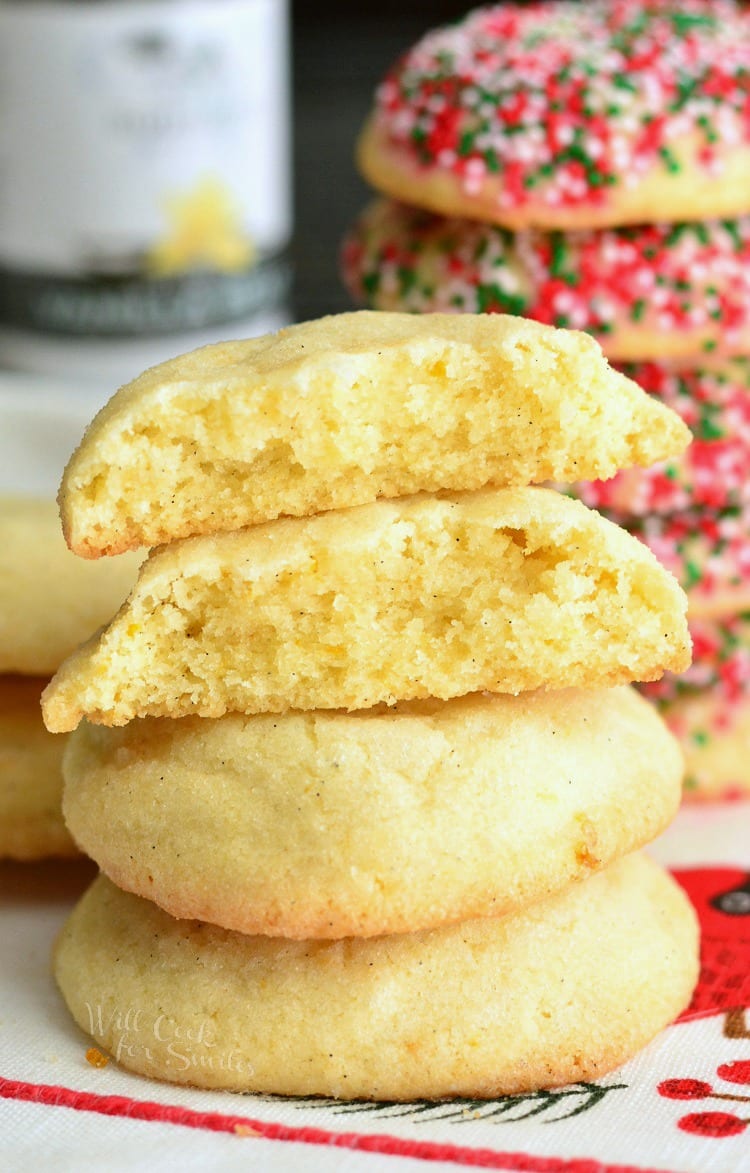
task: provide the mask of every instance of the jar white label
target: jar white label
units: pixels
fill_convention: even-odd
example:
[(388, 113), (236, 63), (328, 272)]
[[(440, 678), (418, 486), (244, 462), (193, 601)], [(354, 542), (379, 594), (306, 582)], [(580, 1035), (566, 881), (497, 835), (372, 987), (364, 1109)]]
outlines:
[(61, 333), (118, 335), (177, 329), (244, 316), (278, 298), (283, 279), (277, 261), (290, 235), (290, 212), (287, 12), (284, 0), (111, 0), (103, 5), (55, 2), (0, 6), (0, 317), (6, 321)]

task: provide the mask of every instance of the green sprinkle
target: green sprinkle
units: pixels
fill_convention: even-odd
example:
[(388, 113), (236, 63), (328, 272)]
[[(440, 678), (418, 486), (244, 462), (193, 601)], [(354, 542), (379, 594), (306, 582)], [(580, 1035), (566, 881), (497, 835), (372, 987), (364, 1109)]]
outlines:
[(690, 228), (689, 224), (681, 223), (675, 223), (669, 230), (665, 238), (665, 243), (666, 247), (671, 247), (678, 243)]
[(682, 170), (681, 165), (674, 154), (669, 147), (663, 145), (658, 151), (668, 171), (673, 174), (678, 173)]
[(490, 148), (484, 153), (484, 161), (489, 171), (493, 173), (498, 173), (500, 170), (500, 163), (496, 152)]
[(719, 427), (710, 419), (702, 419), (696, 431), (697, 438), (705, 440), (715, 440), (723, 438), (724, 434), (723, 430)]
[(703, 131), (706, 141), (710, 144), (715, 144), (720, 140), (720, 136), (714, 126), (706, 115), (702, 115), (697, 119), (697, 123)]
[(722, 221), (722, 225), (729, 234), (736, 249), (740, 249), (742, 247), (743, 241), (739, 226), (737, 222), (732, 220)]
[(697, 28), (712, 31), (716, 29), (716, 18), (708, 14), (700, 14), (682, 13), (678, 12), (671, 14), (671, 18), (674, 30), (678, 35), (683, 36), (687, 35)]
[(499, 309), (512, 314), (521, 315), (526, 308), (526, 301), (521, 295), (505, 293), (497, 283), (487, 283), (477, 285), (477, 305), (480, 313), (484, 313)]
[(563, 235), (555, 233), (551, 238), (552, 256), (550, 268), (551, 273), (554, 277), (559, 278), (564, 277), (568, 252)]
[(400, 292), (403, 296), (409, 294), (417, 284), (417, 275), (415, 270), (407, 266), (399, 266), (397, 272), (400, 288)]
[(362, 284), (365, 291), (371, 297), (377, 294), (380, 282), (380, 276), (377, 270), (369, 273), (365, 273), (362, 278)]
[(640, 322), (644, 316), (647, 306), (647, 301), (643, 298), (638, 298), (633, 304), (631, 315), (633, 321)]
[(686, 75), (681, 75), (678, 79), (676, 84), (677, 96), (672, 108), (676, 108), (692, 97), (696, 90), (699, 81), (694, 76)]
[(701, 581), (702, 575), (700, 567), (693, 561), (688, 559), (685, 563), (686, 577), (686, 581), (684, 585), (687, 588), (694, 586)]

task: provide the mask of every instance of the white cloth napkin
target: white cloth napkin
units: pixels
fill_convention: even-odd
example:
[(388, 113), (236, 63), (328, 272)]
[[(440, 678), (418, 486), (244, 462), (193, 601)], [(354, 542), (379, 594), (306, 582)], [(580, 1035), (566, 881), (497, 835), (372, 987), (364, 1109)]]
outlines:
[[(258, 1168), (263, 1170), (366, 1171), (469, 1167), (543, 1173), (738, 1173), (750, 1169), (750, 1009), (746, 1014), (748, 1037), (727, 1038), (724, 1012), (671, 1026), (632, 1062), (596, 1084), (504, 1100), (426, 1105), (341, 1104), (323, 1100), (278, 1099), (196, 1091), (153, 1082), (127, 1073), (110, 1060), (103, 1068), (92, 1067), (85, 1057), (90, 1041), (72, 1022), (50, 976), (49, 957), (55, 933), (92, 873), (88, 864), (45, 864), (38, 867), (4, 864), (0, 870), (0, 1130), (3, 1139), (2, 1170), (147, 1170), (151, 1173)], [(738, 873), (750, 875), (750, 802), (685, 809), (653, 849), (654, 856), (680, 873), (706, 871), (733, 886)], [(729, 919), (724, 965), (749, 965), (750, 909)]]

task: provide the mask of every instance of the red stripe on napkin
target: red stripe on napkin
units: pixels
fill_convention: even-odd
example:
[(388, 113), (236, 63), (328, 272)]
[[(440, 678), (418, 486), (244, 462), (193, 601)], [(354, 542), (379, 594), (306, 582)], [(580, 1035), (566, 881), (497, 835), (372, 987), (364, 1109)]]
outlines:
[(469, 1148), (450, 1144), (413, 1140), (387, 1135), (336, 1132), (310, 1127), (292, 1127), (271, 1122), (213, 1112), (203, 1112), (121, 1096), (107, 1096), (51, 1085), (35, 1084), (0, 1078), (0, 1098), (25, 1101), (113, 1116), (157, 1122), (233, 1134), (240, 1139), (257, 1138), (333, 1146), (394, 1156), (416, 1158), (428, 1161), (448, 1161), (466, 1167), (503, 1169), (512, 1173), (671, 1173), (667, 1170), (647, 1169), (643, 1167), (606, 1164), (593, 1159), (547, 1157)]

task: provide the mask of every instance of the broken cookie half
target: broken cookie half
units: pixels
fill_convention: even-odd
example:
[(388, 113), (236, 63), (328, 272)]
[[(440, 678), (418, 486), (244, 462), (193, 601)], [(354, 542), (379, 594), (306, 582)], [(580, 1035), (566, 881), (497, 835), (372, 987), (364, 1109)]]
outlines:
[(177, 542), (151, 553), (131, 595), (110, 626), (67, 660), (43, 694), (43, 713), (50, 731), (71, 731), (83, 716), (96, 723), (119, 725), (139, 716), (220, 716), (227, 712), (282, 712), (291, 709), (354, 709), (422, 697), (446, 699), (479, 690), (514, 693), (537, 688), (590, 687), (653, 679), (688, 666), (690, 651), (684, 592), (642, 543), (578, 502), (548, 489), (532, 487), (440, 496), (420, 495)]
[(152, 368), (120, 390), (95, 418), (65, 471), (59, 498), (65, 536), (72, 550), (89, 559), (192, 535), (228, 531), (283, 516), (299, 516), (417, 493), (610, 478), (620, 469), (678, 456), (691, 438), (681, 419), (608, 364), (597, 342), (589, 336), (507, 316), (357, 312), (337, 315), (294, 326), (262, 338), (211, 345)]

